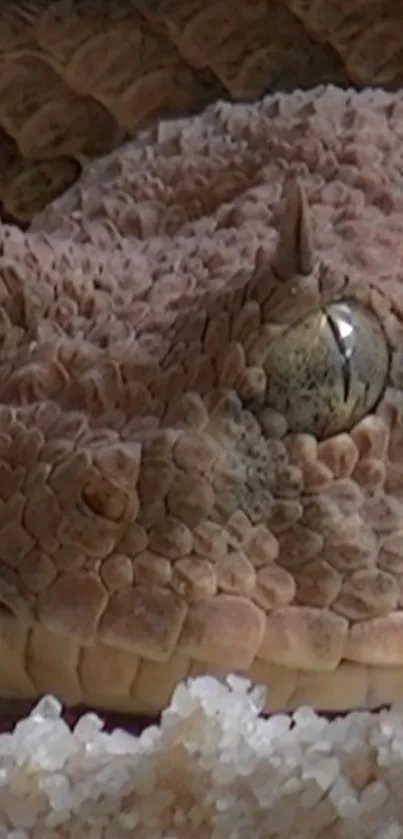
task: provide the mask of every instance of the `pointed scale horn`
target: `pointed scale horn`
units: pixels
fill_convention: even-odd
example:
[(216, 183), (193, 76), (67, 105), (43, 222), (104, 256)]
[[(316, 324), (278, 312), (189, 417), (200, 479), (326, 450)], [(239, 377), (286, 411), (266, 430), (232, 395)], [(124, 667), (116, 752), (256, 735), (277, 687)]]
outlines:
[(295, 177), (289, 177), (285, 184), (283, 195), (283, 210), (279, 227), (279, 237), (277, 247), (272, 266), (274, 272), (278, 278), (286, 281), (297, 275), (307, 275), (311, 273), (315, 264), (313, 240), (306, 197), (300, 181)]

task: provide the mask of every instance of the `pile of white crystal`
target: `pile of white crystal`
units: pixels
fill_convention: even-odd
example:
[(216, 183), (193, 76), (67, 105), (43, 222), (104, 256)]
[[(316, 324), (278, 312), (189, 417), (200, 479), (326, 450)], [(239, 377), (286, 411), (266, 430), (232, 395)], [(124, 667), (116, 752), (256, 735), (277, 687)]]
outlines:
[(137, 738), (119, 729), (104, 733), (102, 721), (94, 714), (83, 715), (72, 731), (62, 719), (60, 704), (52, 697), (43, 697), (29, 717), (18, 723), (12, 734), (0, 735), (0, 839), (130, 839), (272, 839), (313, 839), (317, 837), (333, 839), (398, 839), (403, 838), (403, 711), (397, 708), (377, 713), (357, 712), (329, 722), (305, 706), (292, 715), (279, 714), (266, 720), (259, 715), (264, 704), (264, 690), (233, 676), (224, 684), (205, 676), (179, 685), (159, 726), (149, 727)]

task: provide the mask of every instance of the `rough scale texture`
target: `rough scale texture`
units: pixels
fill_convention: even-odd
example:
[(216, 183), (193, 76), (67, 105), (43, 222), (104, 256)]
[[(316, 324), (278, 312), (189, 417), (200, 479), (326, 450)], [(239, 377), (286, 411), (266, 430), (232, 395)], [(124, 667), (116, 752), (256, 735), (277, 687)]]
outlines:
[(276, 89), (287, 90), (324, 83), (365, 85), (370, 83), (397, 86), (403, 82), (402, 37), (402, 8), (395, 0), (310, 0), (161, 0), (2, 0), (0, 11), (0, 196), (2, 216), (27, 223), (35, 212), (74, 182), (86, 161), (108, 151), (162, 115), (191, 114), (220, 97), (250, 101)]
[[(326, 709), (376, 704), (403, 696), (402, 305), (402, 96), (371, 92), (356, 94), (331, 88), (268, 98), (258, 105), (216, 104), (200, 116), (167, 123), (88, 167), (77, 185), (34, 221), (28, 233), (7, 225), (1, 229), (0, 412), (0, 695), (15, 698), (52, 691), (68, 702), (140, 711), (155, 711), (166, 705), (176, 683), (191, 674), (242, 670), (269, 687), (269, 708), (290, 708), (306, 701)], [(295, 411), (284, 417), (273, 402), (274, 350), (292, 335), (295, 322), (329, 311), (336, 300), (356, 301), (377, 320), (364, 320), (361, 366), (370, 364), (372, 383), (384, 394), (379, 406), (350, 430), (319, 441), (310, 433), (294, 433)], [(331, 395), (319, 382), (317, 422), (331, 403), (334, 420), (341, 403), (332, 400), (342, 379), (336, 379)], [(378, 322), (390, 348), (390, 367), (381, 383), (382, 358), (373, 329)], [(335, 371), (342, 355), (327, 324), (321, 335)], [(359, 393), (359, 375), (341, 365), (355, 400)], [(289, 375), (302, 368), (291, 362)]]

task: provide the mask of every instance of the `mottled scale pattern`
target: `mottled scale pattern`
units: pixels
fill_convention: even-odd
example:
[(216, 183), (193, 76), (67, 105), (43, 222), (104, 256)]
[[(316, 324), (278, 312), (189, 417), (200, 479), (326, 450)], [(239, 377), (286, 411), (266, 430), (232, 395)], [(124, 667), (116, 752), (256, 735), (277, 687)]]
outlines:
[(399, 4), (394, 2), (330, 0), (189, 0), (2, 0), (0, 11), (0, 202), (1, 218), (27, 225), (34, 214), (75, 182), (83, 166), (92, 159), (110, 151), (162, 117), (197, 113), (208, 103), (218, 99), (252, 101), (268, 92), (329, 83), (361, 86), (371, 83), (398, 87), (403, 77), (401, 26), (402, 14)]
[(354, 83), (364, 84), (385, 85), (401, 82), (402, 74), (402, 47), (401, 30), (402, 10), (399, 3), (389, 0), (382, 2), (378, 0), (343, 0), (329, 3), (325, 0), (284, 0), (285, 4), (301, 21), (312, 38), (320, 43), (331, 45), (342, 60), (348, 76)]
[[(403, 696), (403, 567), (402, 222), (401, 95), (316, 90), (272, 97), (253, 105), (216, 104), (197, 117), (165, 122), (86, 167), (80, 180), (34, 219), (27, 232), (6, 224), (0, 232), (0, 697), (32, 697), (51, 690), (65, 701), (142, 712), (161, 710), (178, 681), (194, 673), (244, 672), (269, 686), (268, 708), (292, 708), (304, 701), (323, 708), (371, 706)], [(351, 427), (326, 437), (299, 430), (269, 400), (272, 351), (294, 325), (346, 297), (370, 313), (382, 327), (390, 356), (380, 401)]]

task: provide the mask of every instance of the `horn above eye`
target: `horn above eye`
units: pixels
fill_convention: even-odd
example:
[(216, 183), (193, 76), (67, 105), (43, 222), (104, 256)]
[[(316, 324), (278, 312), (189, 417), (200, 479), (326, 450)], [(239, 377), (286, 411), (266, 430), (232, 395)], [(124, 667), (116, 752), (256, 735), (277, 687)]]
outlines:
[(390, 355), (386, 336), (381, 325), (375, 315), (355, 301), (347, 299), (338, 301), (304, 318), (285, 330), (270, 348), (265, 363), (267, 384), (265, 404), (280, 412), (287, 421), (289, 431), (310, 433), (319, 438), (325, 438), (350, 429), (367, 414), (374, 410), (381, 399), (387, 383), (390, 364)]

